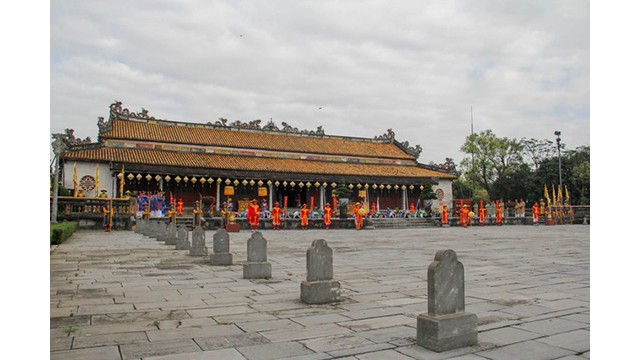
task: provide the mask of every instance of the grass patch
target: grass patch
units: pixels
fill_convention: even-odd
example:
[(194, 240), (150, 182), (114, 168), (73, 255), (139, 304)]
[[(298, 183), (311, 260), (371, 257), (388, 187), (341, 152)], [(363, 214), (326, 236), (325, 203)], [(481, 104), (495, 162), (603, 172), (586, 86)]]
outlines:
[(72, 235), (76, 231), (77, 227), (77, 223), (73, 222), (62, 222), (64, 223), (52, 224), (50, 226), (50, 245), (58, 245), (62, 243)]

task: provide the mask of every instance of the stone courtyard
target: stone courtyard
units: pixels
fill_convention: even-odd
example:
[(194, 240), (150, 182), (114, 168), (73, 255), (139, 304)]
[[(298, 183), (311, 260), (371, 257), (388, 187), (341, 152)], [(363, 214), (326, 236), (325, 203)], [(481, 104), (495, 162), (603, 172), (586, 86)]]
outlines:
[[(261, 231), (267, 241), (268, 260), (273, 268), (270, 279), (243, 279), (243, 264), (247, 259), (247, 242), (252, 232), (230, 233), (230, 251), (233, 255), (233, 266), (212, 266), (208, 256), (189, 256), (189, 252), (132, 231), (78, 231), (62, 245), (50, 249), (50, 359), (57, 359), (353, 359), (577, 359), (590, 358), (590, 225), (558, 225), (554, 226), (525, 226), (339, 230), (313, 230)], [(478, 345), (437, 353), (416, 345), (416, 317), (427, 310), (427, 269), (437, 250), (453, 249), (464, 266), (466, 311), (478, 316)], [(310, 306), (300, 301), (300, 283), (306, 279), (306, 252), (315, 239), (324, 239), (333, 250), (333, 278), (340, 282), (341, 302)], [(206, 247), (213, 249), (213, 231), (206, 231)]]

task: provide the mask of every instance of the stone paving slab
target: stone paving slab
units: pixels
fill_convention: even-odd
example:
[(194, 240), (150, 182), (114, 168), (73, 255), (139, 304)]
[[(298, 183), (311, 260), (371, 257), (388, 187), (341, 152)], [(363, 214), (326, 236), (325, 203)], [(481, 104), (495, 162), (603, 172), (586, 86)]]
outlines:
[[(539, 227), (528, 226), (380, 229), (327, 231), (323, 230), (262, 232), (268, 243), (268, 258), (273, 268), (272, 278), (267, 280), (242, 279), (242, 259), (246, 259), (246, 241), (252, 235), (248, 230), (230, 234), (230, 251), (238, 262), (231, 266), (212, 266), (206, 257), (191, 257), (186, 251), (134, 232), (79, 231), (63, 244), (52, 248), (50, 254), (50, 359), (143, 359), (166, 360), (197, 359), (376, 359), (512, 359), (527, 354), (527, 359), (590, 358), (590, 276), (589, 225), (560, 225)], [(466, 310), (478, 314), (479, 345), (436, 354), (415, 344), (417, 315), (427, 311), (427, 269), (437, 250), (454, 249), (465, 268)], [(334, 252), (334, 279), (341, 282), (341, 302), (324, 305), (305, 305), (300, 300), (300, 282), (305, 279), (307, 249), (315, 239), (325, 239)], [(206, 246), (212, 248), (213, 231), (205, 233)]]

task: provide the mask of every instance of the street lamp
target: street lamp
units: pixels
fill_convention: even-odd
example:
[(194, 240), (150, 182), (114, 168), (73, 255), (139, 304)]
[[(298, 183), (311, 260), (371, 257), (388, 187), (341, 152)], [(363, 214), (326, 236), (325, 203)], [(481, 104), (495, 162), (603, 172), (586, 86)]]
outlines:
[(560, 137), (561, 133), (560, 131), (556, 131), (553, 133), (557, 136), (556, 141), (558, 150), (559, 170), (559, 181), (560, 189), (562, 189), (562, 183), (561, 164), (561, 139)]

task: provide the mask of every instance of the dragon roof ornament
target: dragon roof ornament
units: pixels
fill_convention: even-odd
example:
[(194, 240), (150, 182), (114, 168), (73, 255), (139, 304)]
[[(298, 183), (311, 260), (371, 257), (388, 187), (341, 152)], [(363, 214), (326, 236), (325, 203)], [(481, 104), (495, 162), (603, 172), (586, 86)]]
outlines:
[(395, 133), (390, 127), (386, 133), (379, 136), (375, 136), (373, 140), (381, 140), (385, 142), (393, 143), (394, 142), (406, 152), (411, 155), (417, 158), (422, 151), (422, 147), (419, 145), (413, 146), (415, 147), (410, 146), (409, 141), (400, 142), (395, 139)]
[(227, 128), (246, 129), (290, 133), (312, 136), (324, 136), (325, 134), (322, 126), (318, 126), (316, 130), (300, 130), (292, 126), (285, 122), (281, 122), (282, 128), (280, 128), (271, 120), (264, 126), (260, 126), (261, 120), (254, 120), (246, 123), (239, 120), (233, 122), (229, 122), (228, 119), (223, 118), (219, 118), (219, 120), (214, 123), (206, 123), (209, 125), (220, 128)]

